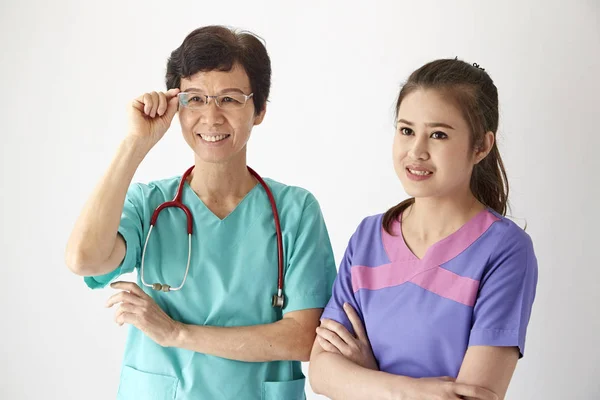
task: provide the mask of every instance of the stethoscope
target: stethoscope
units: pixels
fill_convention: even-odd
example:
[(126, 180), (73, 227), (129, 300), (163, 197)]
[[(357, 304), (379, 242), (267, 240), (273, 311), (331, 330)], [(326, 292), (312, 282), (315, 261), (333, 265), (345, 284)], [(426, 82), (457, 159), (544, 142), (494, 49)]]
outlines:
[[(193, 218), (191, 213), (187, 207), (182, 203), (182, 195), (185, 182), (194, 168), (192, 165), (183, 175), (180, 182), (174, 200), (160, 204), (153, 213), (150, 223), (150, 227), (145, 242), (141, 259), (141, 278), (143, 285), (151, 288), (157, 291), (167, 292), (180, 290), (184, 285), (188, 275), (191, 257), (192, 230), (193, 222)], [(170, 285), (158, 283), (150, 284), (146, 283), (144, 276), (144, 263), (145, 255), (150, 236), (159, 215), (161, 211), (170, 207), (180, 208), (186, 214), (188, 238), (188, 257), (187, 264), (183, 280), (178, 287), (171, 287)], [(269, 199), (271, 206), (274, 219), (277, 238), (278, 256), (278, 277), (277, 294), (272, 296), (272, 306), (275, 307), (283, 308), (284, 304), (283, 285), (284, 287), (283, 268), (283, 249), (281, 228), (276, 204), (272, 193), (270, 189), (263, 179), (251, 168), (247, 167), (248, 171), (257, 179), (264, 189)]]

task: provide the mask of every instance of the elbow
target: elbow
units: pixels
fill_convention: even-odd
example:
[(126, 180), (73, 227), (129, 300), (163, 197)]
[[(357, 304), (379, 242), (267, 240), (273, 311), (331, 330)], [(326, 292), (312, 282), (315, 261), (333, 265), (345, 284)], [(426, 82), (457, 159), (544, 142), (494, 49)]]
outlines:
[(318, 355), (312, 357), (308, 366), (308, 377), (310, 386), (313, 392), (318, 395), (324, 395), (321, 379), (323, 374), (318, 371), (319, 366), (317, 361)]
[(65, 263), (69, 270), (75, 274), (81, 276), (89, 276), (93, 274), (94, 263), (89, 256), (79, 249), (75, 249), (67, 248), (65, 255)]
[(79, 254), (72, 252), (67, 251), (65, 255), (65, 263), (69, 270), (75, 274), (81, 276), (85, 276), (86, 265), (83, 257)]
[(321, 389), (319, 379), (318, 381), (317, 375), (314, 371), (314, 366), (313, 368), (312, 363), (310, 363), (309, 366), (309, 371), (308, 375), (309, 381), (310, 386), (313, 392), (318, 395), (322, 395), (324, 394)]

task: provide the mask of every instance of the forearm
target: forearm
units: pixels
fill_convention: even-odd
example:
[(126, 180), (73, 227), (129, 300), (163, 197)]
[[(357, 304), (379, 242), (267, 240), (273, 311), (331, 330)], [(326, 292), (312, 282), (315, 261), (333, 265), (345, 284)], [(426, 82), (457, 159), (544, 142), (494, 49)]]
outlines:
[(115, 247), (120, 219), (127, 191), (136, 170), (147, 153), (149, 148), (132, 139), (125, 139), (119, 147), (109, 167), (89, 198), (76, 222), (68, 242), (66, 252), (66, 263), (72, 271), (80, 275), (96, 275), (109, 272), (121, 261), (119, 260), (107, 263)]
[(353, 400), (370, 399), (376, 400), (403, 399), (402, 387), (408, 387), (412, 379), (383, 372), (364, 368), (347, 359), (343, 355), (327, 352), (320, 352), (312, 357), (309, 366), (309, 377), (311, 386), (315, 392), (333, 399)]
[(188, 325), (182, 324), (173, 346), (234, 360), (250, 362), (261, 362), (281, 360), (291, 360), (308, 361), (311, 347), (315, 337), (314, 330), (309, 331), (304, 327), (292, 319), (285, 318), (275, 323), (241, 327), (221, 327)]
[[(496, 394), (500, 400), (504, 399), (519, 357), (519, 350), (515, 347), (472, 346), (467, 351), (456, 380), (456, 382), (469, 384), (478, 386), (489, 390)], [(470, 397), (465, 397), (465, 399), (473, 399)]]

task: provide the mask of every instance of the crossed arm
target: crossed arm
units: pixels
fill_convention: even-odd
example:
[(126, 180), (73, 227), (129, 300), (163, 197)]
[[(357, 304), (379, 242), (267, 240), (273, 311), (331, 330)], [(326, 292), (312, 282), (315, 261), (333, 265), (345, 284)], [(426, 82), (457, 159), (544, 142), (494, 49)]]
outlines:
[(395, 375), (379, 371), (361, 320), (351, 306), (345, 305), (345, 310), (357, 336), (351, 335), (342, 324), (329, 320), (323, 320), (321, 326), (317, 330), (318, 335), (313, 347), (309, 369), (309, 378), (314, 391), (334, 399), (396, 399), (400, 400), (433, 399), (455, 399), (490, 400), (503, 399), (516, 365), (519, 353), (516, 347), (473, 346), (468, 349), (464, 358), (457, 378), (446, 377), (418, 379)]
[(282, 360), (291, 360), (308, 361), (312, 344), (315, 338), (315, 330), (318, 325), (322, 309), (308, 309), (286, 313), (282, 320), (267, 324), (239, 327), (223, 327), (188, 325), (171, 319), (137, 284), (129, 282), (114, 282), (111, 287), (122, 290), (109, 299), (106, 306), (110, 307), (119, 304), (114, 319), (119, 325), (130, 324), (136, 327), (161, 346), (183, 348), (202, 353), (240, 361), (255, 362)]

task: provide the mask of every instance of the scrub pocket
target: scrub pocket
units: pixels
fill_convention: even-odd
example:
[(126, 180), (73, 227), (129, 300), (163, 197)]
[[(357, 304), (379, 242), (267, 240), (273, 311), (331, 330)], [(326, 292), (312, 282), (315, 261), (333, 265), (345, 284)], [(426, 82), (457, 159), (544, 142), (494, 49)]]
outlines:
[(302, 378), (297, 380), (278, 382), (263, 382), (262, 387), (262, 400), (306, 400), (304, 390), (306, 378)]
[(170, 400), (175, 399), (178, 383), (178, 379), (172, 376), (162, 375), (140, 371), (128, 366), (123, 366), (117, 398), (119, 400)]

